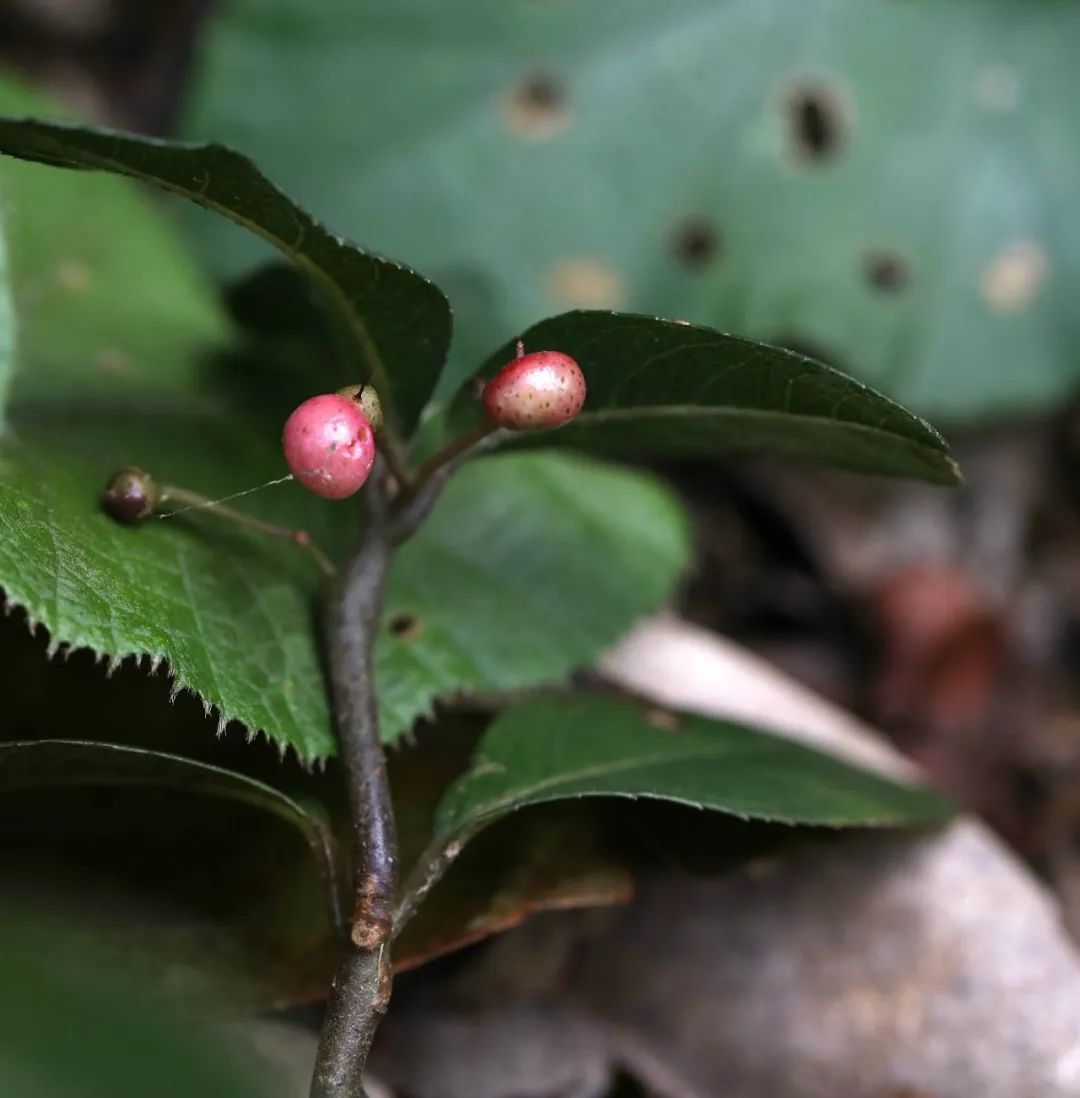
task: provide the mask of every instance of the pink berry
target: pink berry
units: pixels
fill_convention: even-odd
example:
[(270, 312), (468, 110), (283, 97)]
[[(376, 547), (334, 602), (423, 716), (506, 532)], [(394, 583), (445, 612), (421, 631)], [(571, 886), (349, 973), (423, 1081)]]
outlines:
[(296, 408), (285, 423), (282, 442), (286, 464), (297, 481), (316, 495), (330, 499), (344, 499), (358, 491), (368, 478), (375, 456), (375, 444), (372, 430), (365, 416), (354, 402), (337, 394), (324, 394), (309, 399)]
[(524, 355), (523, 346), (519, 342), (517, 358), (506, 365), (484, 388), (483, 399), (488, 415), (495, 424), (514, 430), (548, 430), (560, 427), (574, 419), (582, 408), (586, 394), (585, 379), (576, 361), (567, 355), (554, 351), (540, 351)]

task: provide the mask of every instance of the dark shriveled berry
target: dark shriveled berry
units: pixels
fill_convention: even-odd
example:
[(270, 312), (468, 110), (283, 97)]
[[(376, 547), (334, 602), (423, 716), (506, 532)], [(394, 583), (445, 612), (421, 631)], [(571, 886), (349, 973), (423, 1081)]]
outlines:
[(160, 488), (149, 474), (137, 467), (131, 466), (120, 470), (112, 476), (100, 497), (101, 506), (111, 517), (120, 522), (133, 524), (152, 515), (160, 499)]

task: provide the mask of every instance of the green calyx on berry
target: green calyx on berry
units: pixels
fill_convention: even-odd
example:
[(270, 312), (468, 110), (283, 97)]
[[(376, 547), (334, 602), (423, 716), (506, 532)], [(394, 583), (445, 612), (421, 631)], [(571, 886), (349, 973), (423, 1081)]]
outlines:
[(134, 524), (152, 515), (161, 498), (161, 488), (149, 474), (136, 466), (130, 466), (121, 469), (111, 477), (100, 497), (101, 506), (111, 517), (120, 522)]
[(374, 434), (378, 436), (382, 428), (384, 420), (382, 405), (378, 393), (372, 385), (368, 384), (347, 386), (337, 391), (337, 395), (344, 397), (357, 405), (369, 423)]

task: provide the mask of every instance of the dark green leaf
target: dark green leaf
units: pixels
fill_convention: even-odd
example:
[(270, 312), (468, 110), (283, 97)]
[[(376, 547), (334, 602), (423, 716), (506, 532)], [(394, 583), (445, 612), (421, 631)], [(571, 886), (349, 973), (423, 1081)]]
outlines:
[[(713, 455), (734, 452), (768, 453), (822, 462), (861, 472), (913, 477), (954, 485), (959, 478), (942, 437), (926, 423), (860, 382), (801, 355), (682, 323), (608, 312), (575, 312), (543, 321), (526, 331), (522, 338), (528, 350), (557, 349), (577, 359), (589, 383), (585, 410), (573, 423), (552, 436), (534, 436), (536, 442), (551, 441), (628, 454)], [(512, 342), (490, 357), (479, 374), (489, 377), (514, 356)], [(467, 394), (460, 403), (475, 406), (475, 399)]]
[(267, 180), (249, 159), (221, 145), (185, 145), (110, 131), (27, 119), (0, 119), (0, 153), (61, 167), (107, 171), (153, 182), (243, 225), (292, 257), (321, 288), (346, 324), (356, 348), (358, 381), (370, 377), (398, 410), (404, 429), (411, 430), (432, 390), (446, 354), (450, 332), (450, 311), (441, 291), (411, 270), (368, 253), (328, 231)]
[[(539, 317), (574, 307), (612, 307), (672, 316), (818, 352), (931, 417), (986, 417), (1020, 406), (1051, 406), (1075, 387), (1080, 237), (1074, 212), (1080, 169), (1074, 85), (1080, 8), (1071, 3), (754, 0), (628, 0), (598, 3), (415, 0), (389, 8), (383, 0), (234, 0), (218, 7), (205, 43), (186, 132), (236, 142), (334, 223), (436, 275), (455, 303), (457, 380), (492, 346)], [(208, 249), (231, 271), (250, 260), (241, 242), (202, 235)]]
[(386, 739), (395, 739), (438, 697), (460, 691), (499, 692), (561, 680), (575, 668), (587, 665), (640, 617), (666, 602), (690, 559), (685, 518), (674, 496), (648, 476), (563, 453), (494, 456), (470, 464), (452, 481), (430, 520), (396, 557), (389, 580), (382, 629), (376, 653), (376, 678)]
[(443, 842), (452, 842), (519, 808), (554, 800), (582, 797), (648, 797), (719, 811), (746, 818), (828, 826), (892, 826), (942, 820), (948, 813), (942, 798), (925, 788), (903, 785), (781, 737), (748, 727), (685, 714), (656, 716), (630, 701), (596, 696), (578, 696), (562, 699), (542, 699), (507, 708), (498, 716), (481, 741), (470, 770), (447, 793), (438, 812), (436, 835)]
[(323, 815), (311, 806), (304, 806), (278, 789), (242, 774), (172, 754), (119, 745), (73, 740), (45, 740), (0, 743), (0, 789), (4, 794), (44, 787), (139, 787), (173, 789), (194, 795), (232, 800), (272, 814), (298, 830), (303, 837), (324, 881), (327, 910), (334, 913), (338, 925), (345, 925), (339, 914), (336, 842)]
[(581, 798), (642, 798), (715, 811), (746, 820), (828, 827), (902, 826), (932, 823), (946, 819), (950, 808), (940, 796), (926, 787), (887, 778), (785, 738), (744, 725), (648, 708), (627, 699), (598, 695), (579, 694), (532, 699), (502, 709), (480, 739), (467, 770), (449, 787), (436, 810), (432, 841), (410, 870), (397, 918), (399, 928), (408, 923), (430, 891), (477, 833), (511, 814), (538, 805)]
[[(538, 911), (614, 904), (628, 900), (634, 884), (624, 848), (595, 817), (595, 805), (557, 805), (515, 815), (474, 842), (439, 885), (436, 892), (393, 944), (394, 970), (401, 971), (509, 928)], [(437, 807), (448, 786), (467, 769), (472, 752), (487, 722), (486, 716), (459, 712), (444, 712), (436, 725), (423, 725), (412, 743), (388, 754), (388, 766), (394, 801), (400, 865), (405, 872), (422, 859), (431, 841)]]
[(78, 904), (69, 917), (69, 932), (92, 940), (103, 924), (124, 935), (132, 961), (159, 973), (176, 965), (175, 977), (186, 983), (219, 985), (260, 1006), (294, 1004), (322, 999), (341, 945), (340, 874), (335, 840), (321, 807), (239, 773), (161, 752), (87, 741), (39, 740), (0, 743), (0, 824), (6, 837), (0, 862), (6, 893), (56, 895), (62, 908), (71, 888), (79, 890)]
[[(335, 840), (322, 808), (238, 772), (162, 752), (98, 742), (47, 740), (0, 743), (0, 823), (6, 838), (0, 862), (8, 896), (29, 890), (62, 895), (74, 886), (80, 899), (68, 928), (90, 937), (106, 922), (144, 955), (141, 964), (187, 967), (212, 985), (218, 983), (261, 1005), (310, 1002), (324, 995), (341, 942), (341, 880)], [(47, 706), (39, 719), (48, 722)]]

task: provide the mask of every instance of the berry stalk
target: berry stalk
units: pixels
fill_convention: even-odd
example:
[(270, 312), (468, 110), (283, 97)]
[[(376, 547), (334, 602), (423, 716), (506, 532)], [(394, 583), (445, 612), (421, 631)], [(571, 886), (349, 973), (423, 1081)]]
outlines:
[(327, 579), (337, 574), (335, 566), (329, 557), (312, 539), (307, 531), (276, 524), (224, 504), (199, 493), (175, 485), (159, 484), (145, 471), (133, 466), (118, 471), (109, 481), (100, 498), (103, 509), (118, 522), (134, 524), (151, 517), (168, 518), (179, 512), (167, 511), (162, 513), (160, 509), (166, 503), (178, 505), (180, 509), (211, 513), (222, 520), (263, 535), (290, 541), (309, 555)]

